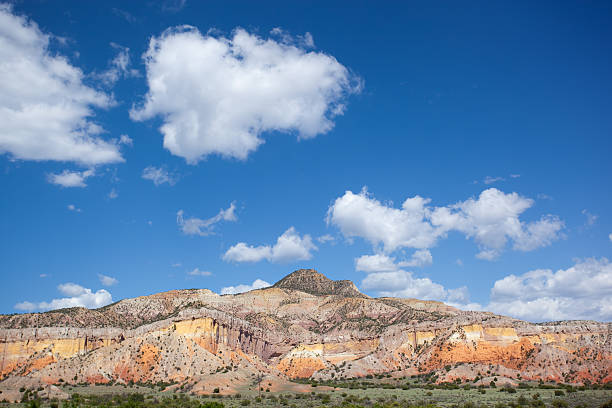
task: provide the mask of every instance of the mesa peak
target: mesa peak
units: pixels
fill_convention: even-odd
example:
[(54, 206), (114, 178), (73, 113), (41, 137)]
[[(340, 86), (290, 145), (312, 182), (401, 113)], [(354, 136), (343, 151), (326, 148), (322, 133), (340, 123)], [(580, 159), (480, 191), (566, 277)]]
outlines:
[(363, 298), (368, 296), (361, 293), (352, 281), (348, 280), (341, 280), (335, 281), (328, 278), (314, 269), (299, 269), (286, 276), (274, 284), (273, 287), (283, 289), (296, 290), (316, 295), (333, 295), (345, 297), (358, 297)]

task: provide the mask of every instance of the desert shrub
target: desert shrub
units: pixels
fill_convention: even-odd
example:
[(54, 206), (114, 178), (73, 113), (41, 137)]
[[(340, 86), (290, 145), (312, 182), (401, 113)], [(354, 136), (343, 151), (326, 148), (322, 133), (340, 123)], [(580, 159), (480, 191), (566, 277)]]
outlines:
[(224, 404), (214, 401), (209, 401), (211, 402), (207, 402), (201, 405), (201, 408), (224, 408)]
[(240, 406), (247, 406), (251, 404), (251, 401), (247, 399), (243, 399), (240, 404), (242, 405)]

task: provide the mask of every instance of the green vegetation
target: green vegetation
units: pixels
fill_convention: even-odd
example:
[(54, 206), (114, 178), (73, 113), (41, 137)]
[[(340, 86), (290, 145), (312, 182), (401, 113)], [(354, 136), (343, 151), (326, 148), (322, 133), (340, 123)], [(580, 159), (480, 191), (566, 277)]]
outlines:
[(23, 389), (21, 404), (0, 403), (0, 407), (14, 408), (163, 408), (281, 407), (294, 408), (302, 407), (375, 408), (407, 407), (412, 408), (580, 408), (592, 407), (612, 408), (612, 387), (595, 385), (575, 387), (570, 385), (526, 383), (514, 388), (503, 386), (491, 387), (466, 384), (460, 387), (456, 384), (434, 384), (420, 383), (423, 377), (396, 379), (381, 376), (368, 379), (357, 379), (345, 381), (347, 387), (339, 388), (324, 386), (324, 382), (315, 383), (318, 387), (309, 392), (284, 392), (259, 394), (255, 388), (227, 396), (213, 392), (207, 396), (189, 395), (187, 387), (175, 387), (169, 389), (155, 385), (144, 387), (137, 385), (127, 387), (122, 385), (106, 386), (61, 386), (71, 397), (66, 401), (49, 400), (44, 397), (45, 391)]

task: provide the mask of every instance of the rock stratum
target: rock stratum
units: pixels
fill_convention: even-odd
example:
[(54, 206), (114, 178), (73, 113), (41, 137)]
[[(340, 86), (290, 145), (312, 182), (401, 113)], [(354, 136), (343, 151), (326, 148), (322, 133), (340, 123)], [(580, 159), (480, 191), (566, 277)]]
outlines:
[(566, 321), (535, 324), (486, 312), (463, 311), (439, 302), (394, 298), (371, 298), (359, 292), (352, 282), (331, 280), (313, 270), (298, 270), (271, 287), (234, 295), (219, 295), (207, 289), (177, 290), (120, 301), (100, 309), (70, 308), (43, 313), (0, 315), (0, 389), (9, 390), (19, 386), (71, 383), (171, 383), (196, 393), (210, 393), (216, 387), (224, 394), (252, 384), (254, 376), (264, 375), (265, 386), (272, 391), (286, 389), (295, 378), (342, 379), (383, 373), (399, 377), (435, 372), (437, 381), (469, 380), (487, 384), (494, 378), (508, 382), (539, 380), (572, 383), (606, 383), (612, 380), (612, 324), (592, 321)]

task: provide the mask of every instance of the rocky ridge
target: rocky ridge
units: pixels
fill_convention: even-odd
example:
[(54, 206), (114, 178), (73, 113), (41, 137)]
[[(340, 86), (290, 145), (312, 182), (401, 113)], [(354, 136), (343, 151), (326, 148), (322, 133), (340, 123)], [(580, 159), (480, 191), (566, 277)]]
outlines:
[(462, 311), (439, 302), (391, 298), (370, 298), (360, 293), (352, 282), (331, 280), (313, 270), (298, 270), (270, 287), (236, 295), (219, 295), (206, 289), (178, 290), (124, 300), (96, 310), (77, 308), (38, 313), (0, 316), (0, 390), (8, 390), (16, 384), (33, 384), (135, 382), (148, 383), (171, 382), (197, 393), (208, 393), (218, 386), (224, 394), (250, 385), (255, 374), (263, 373), (272, 390), (298, 386), (289, 381), (295, 378), (339, 379), (384, 373), (394, 376), (435, 373), (438, 381), (471, 380), (488, 384), (494, 377), (515, 383), (517, 379), (607, 383), (612, 380), (612, 324), (589, 321), (558, 322), (534, 324), (490, 313)]
[(353, 282), (349, 280), (342, 280), (334, 281), (328, 278), (324, 275), (312, 269), (300, 269), (288, 275), (273, 285), (273, 287), (283, 289), (294, 290), (321, 296), (332, 295), (343, 297), (356, 297), (354, 298), (368, 297), (359, 291)]

